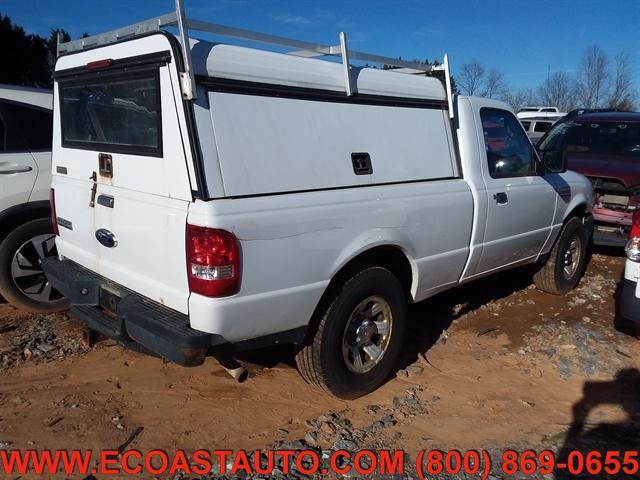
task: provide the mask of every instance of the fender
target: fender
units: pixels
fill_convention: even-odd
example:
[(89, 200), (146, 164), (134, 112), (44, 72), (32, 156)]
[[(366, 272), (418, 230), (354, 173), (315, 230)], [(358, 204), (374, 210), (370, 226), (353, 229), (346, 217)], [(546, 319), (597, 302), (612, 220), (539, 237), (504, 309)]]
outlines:
[(564, 224), (573, 211), (582, 206), (587, 214), (592, 211), (595, 194), (591, 185), (585, 177), (577, 172), (568, 171), (561, 175), (562, 179), (566, 182), (570, 190), (570, 196), (565, 204), (563, 200), (568, 197), (562, 196), (558, 203), (554, 224)]
[(331, 266), (328, 273), (329, 279), (333, 279), (347, 264), (355, 259), (359, 256), (378, 247), (390, 247), (395, 248), (403, 254), (411, 266), (411, 283), (410, 294), (412, 299), (415, 300), (418, 287), (419, 270), (415, 258), (415, 254), (411, 248), (407, 247), (410, 243), (405, 232), (401, 228), (395, 227), (380, 227), (373, 230), (368, 230), (355, 238), (345, 246)]
[(42, 200), (22, 204), (14, 205), (0, 212), (0, 241), (4, 239), (11, 231), (19, 225), (38, 218), (47, 218), (50, 214), (50, 206), (48, 201)]

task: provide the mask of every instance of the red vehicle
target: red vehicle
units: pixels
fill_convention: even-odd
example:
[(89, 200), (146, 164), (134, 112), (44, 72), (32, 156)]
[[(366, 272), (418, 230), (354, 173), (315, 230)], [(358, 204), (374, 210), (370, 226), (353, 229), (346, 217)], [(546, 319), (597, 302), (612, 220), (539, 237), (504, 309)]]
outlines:
[(489, 122), (483, 125), (485, 140), (487, 147), (491, 152), (501, 152), (508, 148), (508, 140), (507, 133), (504, 126), (496, 123)]
[(568, 168), (583, 174), (591, 180), (596, 194), (593, 213), (595, 222), (594, 235), (594, 243), (602, 245), (624, 246), (628, 239), (632, 223), (632, 216), (638, 205), (640, 197), (640, 113), (628, 112), (608, 112), (604, 113), (588, 113), (564, 119), (553, 126), (537, 145), (541, 152), (561, 151), (566, 157)]
[(633, 221), (630, 236), (630, 238), (640, 238), (640, 209), (636, 209), (633, 216)]

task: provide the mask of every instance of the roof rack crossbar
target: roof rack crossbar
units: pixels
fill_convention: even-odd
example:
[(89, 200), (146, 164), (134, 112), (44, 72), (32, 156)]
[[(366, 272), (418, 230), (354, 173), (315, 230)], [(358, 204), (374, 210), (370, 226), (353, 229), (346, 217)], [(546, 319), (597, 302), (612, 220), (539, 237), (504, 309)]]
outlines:
[[(234, 38), (295, 49), (289, 54), (306, 57), (331, 56), (341, 56), (341, 45), (332, 46), (304, 41), (232, 27), (189, 18), (187, 22), (189, 29), (227, 37)], [(424, 72), (429, 72), (434, 68), (430, 65), (416, 62), (410, 62), (383, 56), (350, 50), (348, 55), (350, 59), (386, 65), (390, 66), (407, 68)]]

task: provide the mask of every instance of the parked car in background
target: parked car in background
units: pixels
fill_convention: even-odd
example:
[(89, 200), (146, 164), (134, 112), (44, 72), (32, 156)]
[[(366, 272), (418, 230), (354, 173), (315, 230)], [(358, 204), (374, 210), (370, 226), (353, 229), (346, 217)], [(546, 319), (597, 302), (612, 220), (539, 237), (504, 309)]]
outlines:
[(13, 304), (26, 310), (40, 312), (53, 311), (66, 308), (68, 303), (49, 283), (40, 265), (42, 258), (57, 255), (51, 223), (49, 204), (49, 190), (51, 179), (52, 107), (53, 94), (50, 90), (27, 88), (0, 84), (0, 295)]
[(616, 108), (579, 108), (569, 111), (565, 116), (566, 118), (570, 118), (589, 113), (597, 113), (618, 112), (625, 112), (625, 110), (621, 110)]
[(631, 334), (640, 337), (640, 209), (637, 209), (634, 213), (632, 226), (629, 239), (625, 248), (625, 252), (627, 257), (622, 285), (619, 289), (618, 293), (616, 317), (616, 327), (620, 330)]
[(524, 119), (520, 119), (520, 121), (532, 142), (534, 145), (557, 121), (557, 119), (549, 119), (545, 117), (531, 117)]
[(640, 192), (640, 113), (624, 112), (606, 112), (577, 115), (559, 122), (538, 142), (538, 148), (542, 156), (559, 152), (566, 157), (568, 168), (583, 174), (591, 180), (596, 195), (593, 213), (595, 221), (594, 243), (602, 245), (625, 246), (631, 229), (633, 212), (637, 209)]
[(559, 111), (560, 110), (556, 107), (546, 106), (527, 106), (519, 109), (518, 114), (525, 112), (530, 113), (530, 112), (553, 113), (558, 113)]
[[(175, 37), (162, 31), (111, 43), (118, 34), (64, 44), (55, 68), (56, 96), (52, 190), (60, 258), (45, 259), (45, 268), (53, 283), (71, 299), (73, 313), (91, 328), (127, 344), (140, 344), (163, 357), (187, 366), (201, 364), (208, 353), (229, 352), (279, 343), (296, 343), (298, 369), (308, 382), (340, 398), (354, 398), (376, 389), (389, 377), (403, 348), (407, 303), (418, 302), (459, 284), (512, 267), (537, 263), (536, 286), (552, 294), (564, 294), (576, 286), (582, 276), (591, 229), (592, 186), (581, 174), (566, 172), (562, 163), (542, 163), (508, 104), (490, 99), (452, 96), (445, 60), (445, 85), (437, 78), (364, 67), (355, 76), (346, 75), (348, 64), (203, 41), (178, 44)], [(412, 69), (425, 67), (388, 58), (383, 63)], [(192, 77), (181, 69), (194, 55)], [(201, 23), (209, 33), (222, 33), (216, 25)], [(147, 23), (157, 29), (157, 17)]]
[(540, 119), (544, 120), (557, 121), (563, 118), (567, 114), (564, 112), (518, 112), (517, 116), (519, 120)]

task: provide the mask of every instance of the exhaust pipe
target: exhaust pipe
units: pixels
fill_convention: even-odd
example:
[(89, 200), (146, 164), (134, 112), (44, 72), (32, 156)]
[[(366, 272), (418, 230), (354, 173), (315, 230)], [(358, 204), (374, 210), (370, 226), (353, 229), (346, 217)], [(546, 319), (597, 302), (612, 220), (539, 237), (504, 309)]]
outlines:
[(239, 383), (243, 383), (247, 379), (249, 374), (247, 370), (241, 365), (231, 356), (215, 356), (216, 359), (226, 372)]

